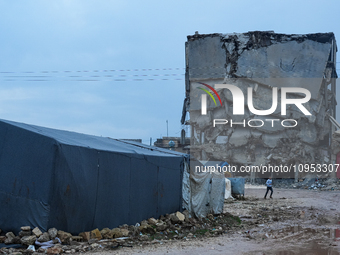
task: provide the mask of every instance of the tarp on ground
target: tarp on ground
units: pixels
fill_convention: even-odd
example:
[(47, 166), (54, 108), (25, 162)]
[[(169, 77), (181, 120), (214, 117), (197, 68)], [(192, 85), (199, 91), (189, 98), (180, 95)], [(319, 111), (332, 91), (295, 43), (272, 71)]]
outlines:
[(143, 144), (41, 127), (4, 120), (0, 120), (0, 228), (4, 231), (19, 231), (21, 226), (39, 227), (43, 231), (47, 231), (51, 226), (75, 234), (97, 228), (101, 229), (105, 227), (112, 228), (122, 224), (134, 224), (148, 218), (153, 217), (157, 218), (161, 215), (174, 212), (182, 209), (182, 182), (184, 166), (188, 155)]

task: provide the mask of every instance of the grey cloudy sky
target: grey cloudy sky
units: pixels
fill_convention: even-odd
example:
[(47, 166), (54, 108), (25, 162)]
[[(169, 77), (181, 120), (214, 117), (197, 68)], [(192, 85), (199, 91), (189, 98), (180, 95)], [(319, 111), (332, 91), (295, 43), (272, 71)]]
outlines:
[(196, 30), (200, 33), (221, 33), (244, 32), (258, 30), (273, 30), (280, 33), (298, 33), (334, 32), (337, 39), (340, 34), (339, 17), (340, 1), (269, 0), (265, 1), (241, 0), (179, 1), (61, 0), (48, 1), (44, 0), (16, 1), (0, 0), (0, 118), (43, 126), (117, 138), (142, 138), (144, 143), (166, 135), (166, 120), (169, 120), (169, 136), (180, 136), (180, 121), (184, 95), (184, 67), (185, 63), (184, 46), (187, 35), (192, 35)]

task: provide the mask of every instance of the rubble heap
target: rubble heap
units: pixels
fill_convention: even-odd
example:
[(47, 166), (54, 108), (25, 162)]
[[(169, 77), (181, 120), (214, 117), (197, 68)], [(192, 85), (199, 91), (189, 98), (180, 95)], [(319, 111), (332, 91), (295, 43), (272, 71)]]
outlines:
[[(340, 180), (336, 178), (318, 178), (311, 175), (310, 175), (303, 178), (299, 178), (296, 183), (294, 179), (277, 179), (273, 180), (273, 184), (275, 188), (292, 189), (303, 189), (323, 191), (329, 191), (340, 190)], [(267, 179), (256, 179), (256, 182), (252, 181), (251, 179), (247, 179), (247, 184), (254, 185), (265, 185), (265, 183)]]
[(0, 243), (11, 244), (20, 244), (29, 249), (21, 249), (5, 248), (0, 249), (0, 253), (6, 254), (10, 254), (15, 251), (34, 251), (50, 254), (83, 252), (107, 248), (108, 249), (115, 249), (119, 247), (130, 247), (144, 243), (159, 243), (166, 242), (170, 240), (183, 239), (187, 240), (196, 238), (214, 236), (222, 234), (229, 230), (240, 227), (241, 220), (236, 216), (226, 213), (215, 216), (211, 214), (203, 218), (189, 218), (189, 211), (179, 212), (162, 216), (158, 219), (150, 218), (134, 225), (130, 226), (126, 224), (113, 229), (105, 228), (101, 230), (96, 229), (76, 235), (53, 228), (44, 233), (37, 227), (32, 230), (30, 226), (25, 226), (21, 227), (21, 231), (16, 236), (12, 231), (5, 234), (0, 232)]
[[(183, 109), (182, 124), (191, 125), (191, 152), (197, 160), (210, 161), (226, 161), (232, 165), (291, 164), (314, 163), (318, 164), (331, 163), (331, 153), (329, 149), (330, 136), (333, 130), (328, 116), (335, 116), (336, 103), (335, 98), (336, 61), (335, 57), (337, 49), (334, 34), (330, 33), (307, 34), (301, 35), (254, 31), (256, 32), (225, 34), (196, 34), (188, 37), (186, 44), (186, 96)], [(242, 91), (245, 98), (244, 103), (244, 115), (233, 114), (236, 103), (230, 90), (225, 88), (216, 88), (217, 93), (220, 97), (222, 103), (215, 103), (208, 95), (206, 115), (202, 113), (202, 95), (206, 93), (201, 89), (203, 83), (212, 87), (216, 84), (231, 84), (237, 87)], [(282, 114), (281, 103), (282, 87), (297, 87), (307, 89), (311, 95), (310, 100), (302, 105), (312, 114), (308, 116), (293, 104), (287, 104), (286, 116)], [(273, 90), (276, 86), (278, 90), (278, 103), (275, 111), (269, 115), (257, 115), (248, 109), (247, 94), (251, 87), (254, 108), (258, 110), (269, 110), (273, 104)], [(284, 119), (293, 119), (298, 124), (294, 127), (286, 127), (280, 124)], [(228, 120), (228, 124), (212, 125), (215, 119)], [(286, 97), (297, 99), (305, 97), (298, 93), (291, 93)], [(244, 121), (245, 125), (240, 124), (230, 125), (231, 121), (240, 123)], [(258, 127), (252, 127), (246, 123), (251, 120), (251, 124)], [(285, 125), (293, 125), (291, 121), (287, 121)], [(269, 123), (266, 119), (275, 119)], [(266, 125), (260, 126), (261, 121)]]

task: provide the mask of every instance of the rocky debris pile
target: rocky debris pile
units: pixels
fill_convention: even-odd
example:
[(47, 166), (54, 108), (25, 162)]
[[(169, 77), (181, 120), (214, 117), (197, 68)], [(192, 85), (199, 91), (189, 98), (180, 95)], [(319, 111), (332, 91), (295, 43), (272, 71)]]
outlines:
[[(273, 178), (273, 184), (275, 188), (290, 188), (291, 186), (291, 185), (295, 184), (295, 179), (289, 178), (283, 178), (281, 179)], [(246, 184), (257, 185), (266, 185), (267, 178), (257, 178), (253, 180), (250, 178), (246, 178), (245, 182)]]
[(299, 182), (292, 185), (293, 188), (307, 189), (312, 190), (323, 190), (327, 191), (336, 190), (340, 190), (340, 180), (336, 179), (326, 178), (321, 179), (317, 178), (307, 178), (303, 179), (299, 179)]
[[(323, 191), (340, 190), (340, 180), (336, 178), (323, 178), (311, 177), (308, 177), (304, 178), (298, 179), (298, 182), (295, 182), (295, 179), (290, 178), (282, 179), (273, 179), (273, 187), (278, 188), (284, 188), (291, 189), (289, 188), (298, 189), (319, 190)], [(246, 182), (247, 184), (256, 185), (265, 185), (265, 183), (266, 179), (261, 178), (257, 178), (255, 182), (251, 182), (251, 180), (247, 178)]]
[(102, 249), (115, 249), (119, 247), (130, 247), (137, 245), (167, 242), (171, 240), (181, 239), (188, 240), (196, 238), (214, 236), (222, 234), (234, 228), (238, 228), (241, 222), (240, 218), (229, 213), (225, 213), (218, 215), (209, 214), (206, 218), (190, 218), (187, 210), (182, 213), (178, 212), (162, 216), (158, 219), (150, 218), (134, 225), (130, 226), (126, 224), (113, 229), (105, 228), (101, 230), (96, 229), (76, 235), (52, 228), (43, 233), (37, 227), (32, 230), (30, 226), (21, 227), (21, 230), (17, 236), (12, 232), (0, 235), (0, 243), (11, 244), (20, 244), (28, 248), (22, 249), (4, 248), (0, 249), (0, 254), (12, 254), (14, 251), (16, 254), (41, 253), (53, 254), (83, 252)]

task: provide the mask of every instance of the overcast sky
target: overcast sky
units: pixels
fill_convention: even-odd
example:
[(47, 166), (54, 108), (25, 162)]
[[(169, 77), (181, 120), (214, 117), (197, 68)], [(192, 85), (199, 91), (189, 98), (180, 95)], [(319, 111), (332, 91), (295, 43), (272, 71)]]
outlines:
[(184, 45), (188, 35), (192, 35), (197, 31), (201, 33), (221, 33), (244, 32), (258, 30), (273, 30), (279, 33), (295, 33), (300, 34), (322, 32), (334, 32), (337, 39), (340, 34), (340, 1), (271, 0), (265, 1), (243, 0), (177, 1), (59, 0), (50, 1), (42, 0), (18, 1), (14, 0), (0, 0), (0, 118), (48, 127), (116, 138), (139, 138), (148, 144), (151, 136), (154, 142), (156, 138), (167, 135), (166, 119), (169, 121), (169, 136), (180, 136), (180, 121), (184, 97), (184, 68), (185, 64)]

